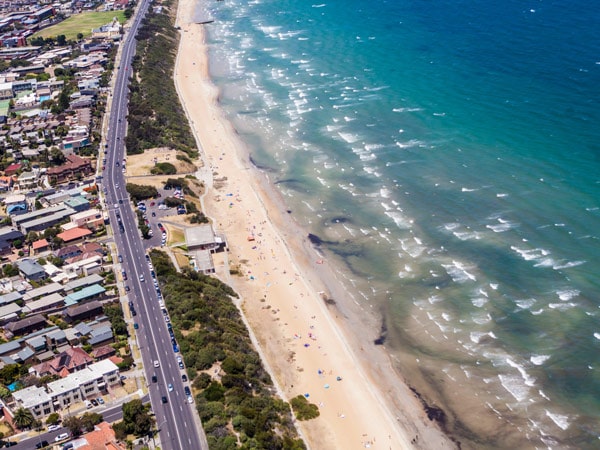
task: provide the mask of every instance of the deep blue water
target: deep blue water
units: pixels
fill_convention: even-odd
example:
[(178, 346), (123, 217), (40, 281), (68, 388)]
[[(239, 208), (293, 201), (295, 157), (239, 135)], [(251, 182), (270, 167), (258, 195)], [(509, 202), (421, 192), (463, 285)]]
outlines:
[(220, 87), (223, 107), (246, 142), (256, 163), (273, 169), (272, 177), (301, 224), (327, 241), (325, 256), (338, 267), (355, 294), (352, 299), (381, 314), (390, 330), (387, 345), (411, 383), (450, 414), (450, 431), (468, 446), (516, 448), (553, 446), (594, 449), (600, 436), (600, 241), (600, 8), (580, 0), (565, 2), (508, 0), (500, 2), (449, 1), (251, 1), (227, 0), (207, 5), (216, 22), (208, 26), (213, 81)]

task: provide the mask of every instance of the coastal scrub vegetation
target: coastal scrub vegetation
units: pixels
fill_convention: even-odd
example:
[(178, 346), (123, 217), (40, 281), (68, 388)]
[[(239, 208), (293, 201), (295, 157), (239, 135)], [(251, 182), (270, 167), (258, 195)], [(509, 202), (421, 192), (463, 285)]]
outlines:
[(148, 185), (139, 185), (131, 183), (126, 183), (126, 189), (130, 196), (132, 200), (137, 203), (138, 201), (147, 199), (155, 197), (158, 195), (158, 191), (155, 187)]
[(167, 147), (182, 151), (192, 158), (197, 158), (196, 143), (191, 131), (188, 121), (176, 91), (172, 76), (178, 42), (178, 33), (174, 26), (174, 20), (171, 14), (172, 0), (162, 2), (163, 8), (158, 11), (151, 9), (144, 18), (137, 34), (137, 50), (132, 62), (133, 75), (130, 79), (130, 96), (128, 120), (129, 124), (126, 145), (128, 154), (138, 154), (149, 148), (160, 147)]
[(252, 344), (248, 331), (233, 300), (237, 295), (231, 288), (216, 279), (193, 271), (187, 268), (178, 273), (165, 253), (154, 249), (150, 255), (172, 320), (174, 332), (187, 368), (188, 376), (194, 389), (197, 409), (203, 424), (210, 448), (221, 449), (236, 448), (241, 444), (243, 448), (296, 449), (306, 448), (295, 429), (289, 404), (277, 396), (271, 379)]
[(177, 173), (177, 171), (176, 167), (172, 164), (168, 162), (159, 162), (161, 163), (156, 163), (154, 167), (150, 170), (151, 174), (156, 175), (172, 175)]

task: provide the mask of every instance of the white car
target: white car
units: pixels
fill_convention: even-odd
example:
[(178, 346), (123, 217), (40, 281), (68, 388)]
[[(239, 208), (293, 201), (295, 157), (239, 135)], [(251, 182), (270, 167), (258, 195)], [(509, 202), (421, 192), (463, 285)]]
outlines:
[(50, 424), (47, 428), (47, 431), (50, 432), (55, 431), (61, 428), (61, 425), (55, 424), (51, 425)]
[(170, 392), (174, 391), (172, 390), (174, 389), (172, 384), (168, 384), (168, 391)]
[(154, 363), (153, 362), (155, 368), (156, 368), (160, 367), (160, 364), (158, 360), (155, 360)]
[(67, 433), (62, 433), (55, 437), (55, 442), (59, 442), (63, 440), (65, 440), (69, 438), (69, 434)]
[(188, 396), (187, 399), (188, 403), (191, 404), (193, 403), (193, 398), (192, 396)]

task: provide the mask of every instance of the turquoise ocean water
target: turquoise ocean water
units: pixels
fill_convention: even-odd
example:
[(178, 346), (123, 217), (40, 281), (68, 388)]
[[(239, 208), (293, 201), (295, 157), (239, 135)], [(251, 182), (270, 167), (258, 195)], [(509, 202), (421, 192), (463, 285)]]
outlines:
[(585, 1), (506, 0), (501, 2), (399, 0), (395, 1), (327, 0), (310, 1), (226, 0), (205, 5), (216, 22), (207, 26), (213, 80), (221, 90), (221, 103), (247, 145), (256, 164), (267, 169), (299, 223), (324, 241), (322, 249), (329, 264), (337, 264), (354, 301), (369, 306), (388, 328), (385, 344), (409, 382), (449, 415), (448, 430), (468, 448), (596, 448), (600, 447), (600, 9)]

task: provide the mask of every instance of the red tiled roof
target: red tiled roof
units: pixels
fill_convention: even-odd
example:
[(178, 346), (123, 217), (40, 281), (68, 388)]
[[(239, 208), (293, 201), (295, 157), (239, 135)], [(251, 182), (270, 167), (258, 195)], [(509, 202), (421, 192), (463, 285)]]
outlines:
[(47, 247), (49, 244), (47, 240), (45, 239), (41, 239), (32, 243), (32, 246), (34, 250), (38, 250), (38, 249)]
[(56, 235), (60, 238), (65, 242), (68, 242), (74, 240), (93, 234), (89, 229), (85, 228), (72, 228), (72, 229), (65, 231)]

